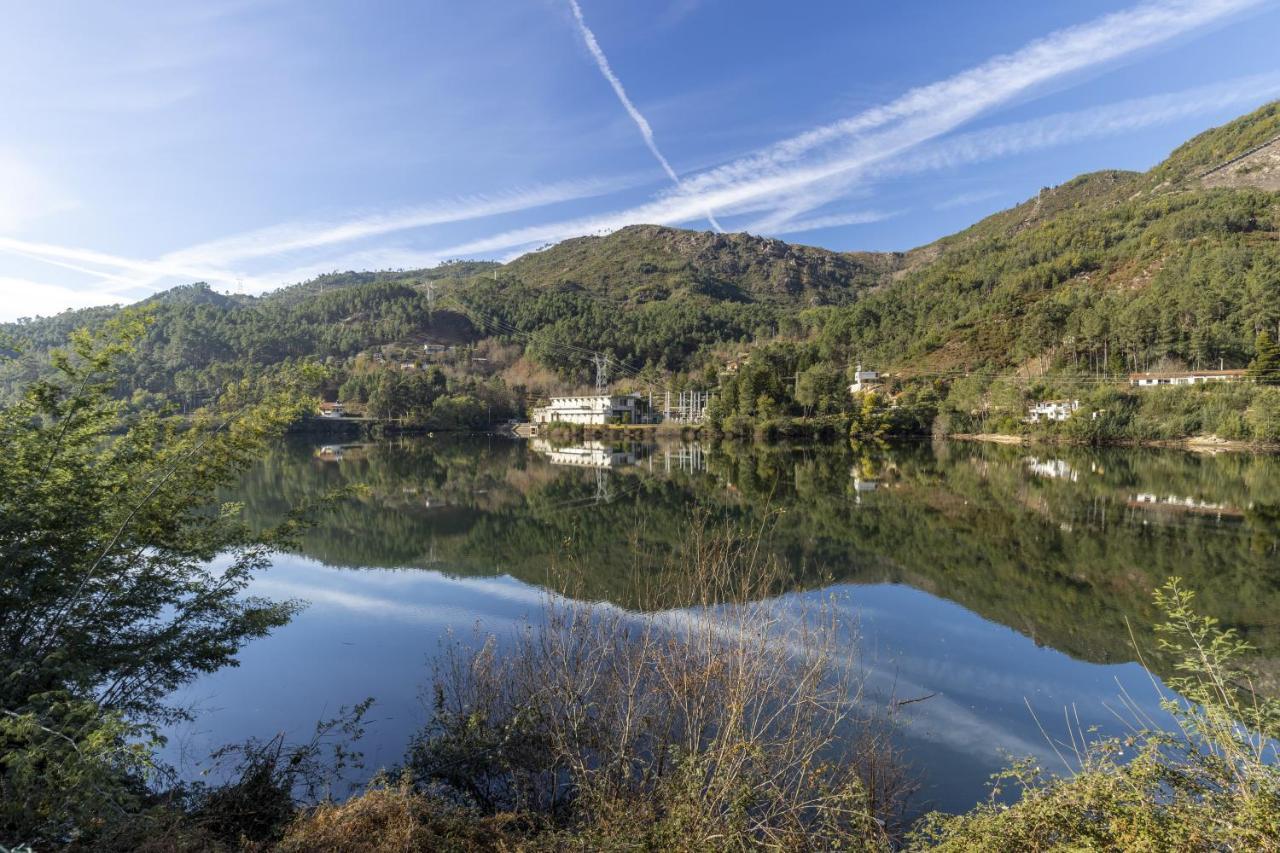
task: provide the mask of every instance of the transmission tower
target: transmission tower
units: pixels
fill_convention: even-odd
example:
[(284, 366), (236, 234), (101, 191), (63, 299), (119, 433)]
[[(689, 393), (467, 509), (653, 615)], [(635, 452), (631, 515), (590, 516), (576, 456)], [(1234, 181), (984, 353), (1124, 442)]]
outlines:
[(597, 353), (593, 355), (592, 360), (596, 370), (596, 377), (595, 382), (597, 395), (603, 395), (607, 392), (608, 380), (609, 356)]
[(428, 309), (430, 313), (434, 313), (435, 297), (435, 285), (434, 281), (429, 280), (426, 284), (425, 290), (428, 303)]

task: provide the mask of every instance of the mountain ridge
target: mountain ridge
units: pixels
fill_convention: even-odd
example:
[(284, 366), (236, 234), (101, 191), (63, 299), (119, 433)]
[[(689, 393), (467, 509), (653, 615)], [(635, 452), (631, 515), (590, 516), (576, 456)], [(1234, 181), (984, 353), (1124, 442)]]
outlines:
[[(333, 273), (256, 297), (219, 295), (206, 286), (184, 286), (146, 300), (156, 316), (130, 386), (161, 394), (309, 355), (347, 367), (373, 352), (408, 358), (430, 339), (483, 349), (496, 378), (545, 390), (589, 381), (588, 352), (608, 353), (625, 376), (668, 377), (667, 382), (706, 381), (739, 350), (775, 344), (792, 348), (796, 370), (819, 361), (842, 371), (861, 359), (917, 377), (1022, 371), (1113, 374), (1167, 362), (1246, 365), (1254, 354), (1254, 337), (1265, 327), (1280, 335), (1280, 196), (1269, 189), (1280, 129), (1280, 101), (1189, 139), (1147, 172), (1102, 170), (1078, 176), (937, 240), (904, 252), (841, 252), (744, 233), (718, 233), (636, 223), (606, 235), (573, 238), (504, 263), (460, 260), (426, 270)], [(99, 307), (1, 327), (11, 337), (26, 341), (31, 352), (0, 373), (8, 385), (38, 372), (42, 352), (63, 341), (74, 325), (98, 325), (118, 310)], [(1206, 186), (1205, 175), (1231, 175), (1230, 186)]]

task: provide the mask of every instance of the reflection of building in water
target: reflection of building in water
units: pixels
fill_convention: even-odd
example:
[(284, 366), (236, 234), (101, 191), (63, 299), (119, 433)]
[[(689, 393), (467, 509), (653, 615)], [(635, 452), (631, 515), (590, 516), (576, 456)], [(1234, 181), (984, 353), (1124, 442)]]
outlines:
[(1225, 518), (1242, 518), (1245, 513), (1242, 509), (1225, 504), (1198, 500), (1194, 498), (1170, 495), (1162, 497), (1152, 493), (1137, 493), (1126, 504), (1131, 507), (1174, 513), (1185, 513), (1210, 516), (1220, 519)]
[(1037, 476), (1055, 479), (1064, 479), (1075, 483), (1079, 478), (1079, 474), (1065, 460), (1057, 459), (1040, 460), (1036, 457), (1028, 457), (1024, 460), (1031, 473)]
[(362, 458), (365, 450), (364, 445), (356, 444), (330, 444), (318, 447), (314, 452), (314, 458), (327, 462), (337, 462)]
[(664, 472), (669, 474), (674, 470), (691, 473), (698, 473), (706, 470), (706, 461), (701, 443), (693, 442), (674, 446), (669, 445), (663, 446), (663, 456)]
[(613, 468), (636, 463), (637, 456), (634, 449), (627, 449), (622, 445), (611, 444), (599, 441), (589, 441), (579, 444), (556, 447), (544, 439), (533, 439), (530, 445), (534, 450), (545, 455), (551, 464), (587, 468)]
[(876, 491), (879, 485), (878, 480), (871, 478), (863, 478), (856, 470), (853, 474), (855, 499), (855, 505), (861, 505), (863, 494)]

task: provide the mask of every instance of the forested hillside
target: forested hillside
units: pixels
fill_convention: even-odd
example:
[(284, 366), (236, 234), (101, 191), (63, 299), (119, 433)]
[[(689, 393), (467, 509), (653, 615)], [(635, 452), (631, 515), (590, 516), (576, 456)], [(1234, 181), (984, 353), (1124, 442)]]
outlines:
[[(455, 347), (438, 365), (447, 381), (440, 390), (463, 393), (515, 415), (529, 398), (588, 382), (592, 352), (610, 354), (618, 387), (714, 387), (737, 383), (722, 416), (849, 414), (852, 404), (839, 389), (858, 360), (895, 375), (894, 391), (928, 392), (961, 416), (1019, 407), (1017, 397), (1112, 379), (1162, 365), (1245, 367), (1256, 359), (1260, 332), (1280, 337), (1280, 195), (1270, 189), (1280, 127), (1280, 104), (1274, 104), (1192, 139), (1147, 173), (1107, 171), (1082, 176), (933, 244), (903, 253), (841, 253), (742, 234), (717, 234), (637, 224), (606, 236), (571, 239), (507, 263), (457, 262), (429, 270), (333, 274), (255, 298), (217, 294), (201, 284), (176, 289), (146, 301), (154, 321), (119, 390), (123, 397), (200, 400), (234, 377), (301, 358), (318, 359), (333, 368), (333, 393), (346, 386), (357, 406), (367, 404), (374, 373), (420, 362), (423, 342)], [(1, 331), (25, 352), (0, 369), (7, 388), (43, 370), (48, 351), (77, 326), (99, 324), (118, 310), (105, 307), (5, 325)], [(726, 372), (752, 360), (770, 366), (759, 387)], [(1020, 377), (1020, 391), (1008, 393), (1007, 378)]]

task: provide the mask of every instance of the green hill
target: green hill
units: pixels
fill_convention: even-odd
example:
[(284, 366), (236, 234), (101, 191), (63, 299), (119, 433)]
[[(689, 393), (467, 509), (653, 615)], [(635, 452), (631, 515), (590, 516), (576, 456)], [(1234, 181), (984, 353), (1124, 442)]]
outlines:
[[(506, 263), (457, 262), (429, 270), (333, 273), (256, 298), (227, 296), (196, 284), (147, 300), (156, 318), (124, 391), (160, 394), (211, 391), (227, 378), (300, 357), (316, 357), (350, 372), (361, 356), (411, 357), (427, 340), (465, 346), (485, 361), (455, 362), (450, 370), (539, 392), (587, 381), (591, 351), (607, 352), (615, 358), (615, 375), (639, 382), (709, 387), (737, 351), (772, 349), (777, 369), (793, 375), (819, 367), (837, 378), (859, 359), (916, 381), (933, 380), (945, 397), (950, 380), (963, 376), (1108, 377), (1170, 363), (1243, 367), (1252, 359), (1258, 331), (1280, 334), (1280, 197), (1272, 186), (1280, 176), (1280, 104), (1274, 103), (1188, 141), (1148, 173), (1106, 171), (1083, 175), (926, 246), (902, 253), (835, 252), (761, 237), (635, 225), (604, 236), (575, 238)], [(0, 368), (9, 387), (41, 370), (45, 351), (78, 325), (100, 323), (116, 309), (93, 309), (4, 326), (0, 332), (29, 345), (23, 357)], [(797, 400), (781, 400), (781, 411), (800, 414)]]

